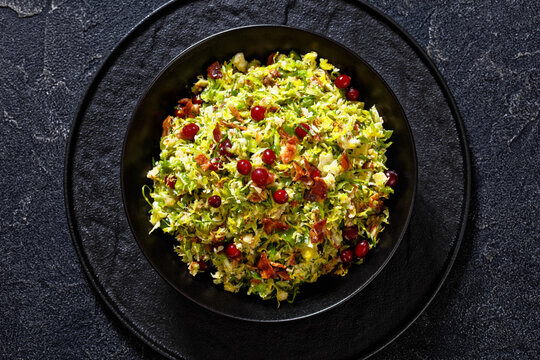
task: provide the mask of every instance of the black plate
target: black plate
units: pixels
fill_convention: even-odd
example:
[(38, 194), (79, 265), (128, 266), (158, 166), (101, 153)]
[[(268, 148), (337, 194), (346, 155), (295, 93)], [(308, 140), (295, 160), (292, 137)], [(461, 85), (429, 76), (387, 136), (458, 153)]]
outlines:
[[(71, 233), (83, 268), (96, 292), (108, 309), (141, 340), (169, 358), (223, 359), (256, 358), (348, 359), (368, 356), (392, 341), (412, 323), (432, 300), (448, 273), (458, 251), (465, 227), (470, 195), (470, 161), (461, 119), (445, 83), (429, 59), (416, 43), (388, 18), (363, 3), (337, 0), (322, 5), (318, 2), (255, 1), (219, 4), (206, 2), (170, 3), (154, 13), (128, 34), (104, 62), (85, 94), (74, 122), (67, 148), (65, 172), (65, 198)], [(123, 142), (130, 116), (145, 88), (162, 68), (192, 43), (223, 30), (249, 24), (278, 22), (322, 33), (360, 54), (387, 82), (403, 107), (415, 139), (418, 164), (418, 178), (415, 206), (408, 230), (392, 258), (373, 282), (343, 304), (328, 311), (302, 319), (277, 323), (257, 323), (233, 319), (206, 310), (184, 297), (165, 282), (145, 259), (134, 239), (124, 212), (120, 184), (120, 165)]]
[[(312, 315), (327, 310), (351, 297), (373, 280), (388, 261), (403, 237), (411, 215), (416, 184), (416, 156), (411, 132), (403, 111), (391, 90), (378, 74), (362, 59), (347, 49), (330, 39), (308, 31), (281, 26), (256, 26), (229, 30), (209, 37), (192, 46), (177, 57), (156, 77), (142, 97), (132, 117), (126, 134), (122, 158), (122, 186), (125, 209), (132, 230), (143, 252), (154, 267), (173, 287), (192, 300), (206, 308), (231, 317), (254, 321), (285, 321)], [(314, 285), (304, 286), (292, 305), (284, 301), (278, 310), (275, 301), (263, 301), (258, 297), (231, 293), (212, 283), (210, 276), (191, 277), (186, 266), (173, 251), (174, 238), (159, 231), (149, 234), (152, 227), (148, 219), (149, 208), (140, 192), (144, 184), (153, 185), (146, 177), (146, 173), (152, 168), (152, 159), (159, 157), (159, 142), (162, 130), (161, 123), (181, 98), (189, 94), (188, 90), (200, 74), (205, 74), (207, 66), (217, 60), (229, 60), (237, 51), (242, 51), (248, 60), (255, 59), (265, 60), (275, 50), (285, 53), (294, 50), (301, 54), (314, 51), (352, 77), (354, 85), (359, 91), (367, 109), (375, 104), (385, 121), (385, 127), (394, 131), (391, 139), (393, 143), (388, 154), (388, 165), (399, 173), (400, 182), (389, 204), (390, 223), (381, 235), (379, 244), (369, 255), (361, 267), (354, 266), (346, 277), (324, 277)]]

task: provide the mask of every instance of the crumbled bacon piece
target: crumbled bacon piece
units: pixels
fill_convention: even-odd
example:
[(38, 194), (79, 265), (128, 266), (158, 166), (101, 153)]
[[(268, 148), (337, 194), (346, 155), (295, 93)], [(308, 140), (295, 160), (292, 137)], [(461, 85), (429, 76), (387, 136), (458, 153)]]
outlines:
[(221, 67), (218, 61), (216, 61), (207, 68), (207, 74), (209, 78), (216, 79), (224, 77), (221, 71)]
[(213, 137), (216, 143), (219, 143), (222, 139), (222, 135), (220, 130), (219, 123), (216, 123), (216, 125), (213, 131)]
[(290, 143), (288, 142), (282, 149), (280, 155), (280, 159), (284, 162), (282, 163), (287, 164), (292, 161), (296, 153), (297, 149), (296, 145), (294, 143)]
[(293, 166), (295, 170), (295, 175), (293, 179), (293, 181), (299, 181), (307, 185), (308, 186), (312, 186), (313, 184), (313, 179), (311, 179), (306, 170), (299, 165), (295, 162), (293, 162)]
[(309, 234), (311, 239), (311, 242), (315, 244), (315, 243), (319, 243), (323, 241), (327, 231), (326, 228), (327, 219), (323, 219), (315, 223), (314, 224), (310, 230)]
[(289, 258), (286, 264), (288, 265), (286, 266), (292, 266), (296, 265), (296, 254), (294, 253), (292, 253)]
[(323, 179), (319, 177), (316, 177), (314, 181), (314, 185), (313, 186), (305, 195), (305, 199), (309, 201), (318, 202), (326, 200), (327, 196), (327, 185)]
[(250, 279), (250, 281), (251, 283), (256, 285), (261, 283), (262, 281), (262, 280), (254, 278)]
[(289, 227), (286, 223), (268, 218), (263, 218), (262, 221), (264, 231), (268, 234), (272, 233), (275, 230), (284, 231), (289, 229)]
[(269, 73), (273, 78), (280, 77), (281, 75), (277, 69), (274, 69), (269, 72)]
[(292, 280), (291, 279), (288, 273), (284, 270), (281, 270), (277, 272), (277, 275), (282, 279), (286, 281)]
[(350, 169), (351, 168), (351, 164), (346, 152), (344, 151), (341, 156), (340, 159), (340, 164), (344, 171), (346, 171)]
[(299, 205), (298, 201), (297, 200), (293, 200), (292, 202), (291, 200), (290, 206), (293, 208)]
[(274, 81), (271, 76), (266, 76), (263, 80), (263, 85), (268, 86), (272, 86), (274, 85)]
[(381, 210), (383, 205), (383, 201), (379, 200), (379, 195), (380, 194), (376, 193), (369, 198), (369, 207), (378, 211), (380, 211)]
[(162, 133), (162, 137), (166, 136), (169, 134), (172, 123), (173, 117), (171, 116), (167, 116), (167, 118), (163, 121), (162, 126), (163, 130)]
[(195, 160), (199, 165), (202, 169), (204, 171), (209, 171), (207, 170), (211, 167), (211, 163), (207, 157), (203, 154), (198, 154), (200, 155), (195, 156)]
[(257, 264), (257, 267), (260, 271), (261, 277), (264, 279), (268, 279), (273, 278), (274, 280), (277, 276), (269, 260), (268, 259), (266, 252), (262, 252), (260, 256), (259, 260)]
[(221, 124), (226, 127), (231, 128), (237, 128), (243, 131), (247, 130), (247, 127), (241, 125), (233, 124), (235, 123), (230, 123), (222, 121)]
[(181, 118), (190, 118), (196, 116), (199, 112), (199, 108), (194, 106), (191, 99), (187, 98), (183, 98), (178, 101), (178, 104), (181, 106), (176, 110), (175, 115)]
[(319, 169), (315, 166), (308, 162), (306, 158), (304, 157), (303, 156), (304, 163), (307, 173), (312, 180), (316, 180), (314, 179), (321, 176), (321, 173)]
[(374, 169), (374, 165), (373, 162), (369, 161), (367, 162), (365, 162), (362, 166), (363, 169), (367, 169), (369, 168), (373, 170)]
[(243, 120), (243, 119), (238, 109), (231, 104), (229, 104), (228, 107), (232, 114), (238, 121), (242, 122)]
[(286, 132), (285, 131), (281, 125), (278, 129), (278, 133), (283, 139), (287, 140), (287, 143), (292, 144), (296, 144), (297, 142), (297, 138), (291, 135), (290, 135)]
[(252, 188), (252, 192), (247, 197), (249, 201), (256, 203), (261, 202), (267, 199), (268, 195), (267, 196), (267, 191), (263, 191), (259, 193), (257, 190), (253, 190)]

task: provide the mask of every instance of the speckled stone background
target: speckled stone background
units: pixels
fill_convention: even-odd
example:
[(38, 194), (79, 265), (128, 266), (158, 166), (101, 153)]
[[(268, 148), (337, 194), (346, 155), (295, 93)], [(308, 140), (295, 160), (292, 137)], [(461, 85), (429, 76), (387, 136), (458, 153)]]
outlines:
[[(377, 359), (536, 359), (540, 358), (540, 313), (539, 188), (540, 162), (538, 129), (540, 113), (540, 4), (536, 1), (382, 1), (368, 1), (390, 16), (416, 39), (434, 61), (449, 85), (464, 120), (473, 160), (473, 195), (468, 227), (454, 267), (439, 293), (423, 315), (396, 341), (373, 357)], [(70, 238), (64, 207), (63, 190), (63, 164), (68, 133), (79, 102), (98, 67), (119, 40), (136, 24), (166, 1), (62, 1), (0, 0), (0, 167), (1, 171), (0, 249), (0, 359), (77, 359), (81, 358), (162, 359), (159, 355), (138, 341), (96, 298), (81, 268)], [(208, 11), (209, 16), (244, 16), (237, 4), (226, 15)], [(294, 1), (288, 7), (276, 9), (276, 16), (286, 22)]]

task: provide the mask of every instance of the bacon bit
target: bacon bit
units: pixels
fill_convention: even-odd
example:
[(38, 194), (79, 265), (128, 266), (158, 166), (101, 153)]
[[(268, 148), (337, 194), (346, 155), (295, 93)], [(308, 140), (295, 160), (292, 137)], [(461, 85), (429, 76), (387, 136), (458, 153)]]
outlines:
[(262, 252), (260, 256), (259, 260), (257, 264), (257, 268), (260, 270), (261, 277), (264, 279), (276, 278), (276, 274), (267, 257), (266, 252)]
[(223, 186), (226, 181), (227, 180), (223, 179), (219, 181), (216, 184), (217, 187), (219, 188), (223, 188)]
[(172, 123), (173, 117), (171, 116), (167, 116), (167, 118), (163, 121), (162, 126), (163, 130), (162, 133), (162, 137), (163, 137), (169, 134)]
[(359, 133), (360, 131), (360, 127), (358, 122), (355, 122), (354, 127), (355, 128), (353, 128), (356, 133)]
[(315, 177), (314, 184), (312, 188), (305, 195), (305, 199), (309, 201), (318, 202), (326, 200), (327, 196), (327, 185), (323, 179), (319, 177)]
[(305, 167), (310, 178), (314, 180), (316, 178), (321, 176), (321, 173), (319, 169), (315, 166), (308, 162), (306, 158), (304, 156), (303, 158)]
[(216, 79), (224, 77), (221, 71), (221, 67), (218, 61), (216, 61), (207, 68), (207, 76), (213, 79)]
[(280, 77), (281, 75), (277, 69), (274, 69), (270, 71), (269, 74), (274, 78)]
[(292, 202), (291, 200), (290, 206), (293, 208), (299, 205), (298, 201), (294, 200)]
[(340, 159), (340, 164), (344, 171), (346, 171), (350, 169), (352, 167), (349, 159), (348, 158), (346, 151), (344, 151), (341, 156)]
[(263, 80), (263, 85), (268, 86), (272, 86), (274, 85), (274, 81), (271, 76), (266, 76)]
[(270, 112), (276, 112), (279, 108), (279, 106), (275, 105), (271, 105), (273, 106), (268, 107), (267, 111)]
[(220, 130), (219, 123), (216, 123), (216, 125), (213, 131), (213, 137), (216, 143), (219, 143), (222, 139), (222, 135)]
[(276, 262), (270, 262), (273, 267), (276, 268), (286, 269), (286, 266), (280, 263)]
[(313, 138), (316, 143), (317, 141), (317, 143), (321, 141), (321, 136), (318, 134), (315, 135), (311, 138)]
[(274, 64), (274, 57), (276, 53), (272, 53), (268, 56), (267, 61), (267, 66)]
[(282, 147), (282, 152), (281, 150), (280, 159), (284, 162), (282, 163), (287, 164), (292, 161), (296, 153), (297, 148), (295, 144), (287, 143), (285, 147)]
[(195, 160), (199, 165), (202, 169), (203, 171), (207, 171), (211, 166), (211, 164), (207, 157), (203, 154), (198, 154), (200, 155), (195, 156)]
[(290, 278), (289, 274), (284, 270), (282, 270), (277, 272), (277, 275), (284, 280), (288, 281), (292, 279)]
[(292, 253), (288, 260), (286, 264), (288, 266), (292, 266), (296, 265), (296, 254), (294, 253)]
[(323, 219), (315, 223), (311, 229), (310, 230), (309, 234), (311, 238), (311, 242), (315, 244), (315, 243), (319, 243), (323, 241), (325, 236), (326, 236), (327, 231), (325, 226), (326, 226), (327, 219)]
[(239, 121), (242, 122), (243, 120), (243, 119), (240, 113), (237, 108), (232, 105), (233, 104), (228, 104), (228, 108), (231, 112), (234, 117)]
[(248, 195), (248, 200), (255, 203), (261, 202), (267, 199), (268, 196), (266, 191), (263, 191), (260, 193), (256, 191), (252, 191), (252, 193)]
[(285, 132), (285, 131), (281, 125), (278, 129), (278, 133), (283, 139), (287, 140), (288, 144), (289, 142), (290, 144), (293, 139), (295, 144), (296, 142), (296, 140), (294, 136), (292, 136)]
[(383, 205), (383, 201), (380, 201), (379, 198), (379, 193), (372, 195), (369, 200), (369, 207), (378, 211), (380, 211), (381, 210)]
[(313, 180), (307, 175), (307, 171), (295, 162), (293, 162), (293, 165), (296, 173), (293, 179), (293, 181), (299, 181), (307, 185), (308, 186), (312, 186), (313, 184)]
[(221, 120), (221, 124), (226, 127), (231, 128), (237, 128), (243, 131), (247, 130), (247, 127), (241, 125), (233, 124), (235, 123), (230, 123), (222, 121)]
[(288, 225), (280, 221), (275, 220), (268, 218), (263, 218), (262, 221), (264, 231), (268, 234), (272, 233), (275, 230), (284, 231), (289, 229)]
[(253, 278), (251, 279), (250, 280), (251, 283), (256, 285), (261, 283), (262, 281), (263, 280)]
[(193, 105), (192, 100), (188, 98), (183, 98), (178, 101), (179, 106), (181, 107), (176, 111), (175, 115), (181, 118), (189, 118), (193, 117), (199, 113), (199, 108), (194, 106)]
[(363, 169), (367, 169), (369, 168), (373, 170), (374, 169), (374, 165), (373, 162), (369, 161), (365, 163), (364, 163), (362, 167)]

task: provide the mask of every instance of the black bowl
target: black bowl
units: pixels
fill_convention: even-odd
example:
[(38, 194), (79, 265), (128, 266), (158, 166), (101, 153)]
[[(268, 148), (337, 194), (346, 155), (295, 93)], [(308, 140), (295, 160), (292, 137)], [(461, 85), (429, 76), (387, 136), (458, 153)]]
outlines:
[[(417, 178), (416, 155), (412, 135), (404, 113), (394, 94), (382, 78), (360, 57), (336, 42), (323, 36), (303, 30), (282, 26), (267, 26), (263, 25), (232, 29), (207, 38), (190, 47), (168, 64), (158, 75), (140, 100), (127, 129), (122, 156), (121, 181), (125, 209), (133, 233), (142, 251), (153, 266), (168, 283), (188, 298), (208, 309), (230, 317), (253, 321), (285, 321), (309, 316), (329, 309), (343, 302), (357, 293), (375, 278), (391, 257), (405, 233), (412, 211)], [(151, 183), (146, 177), (146, 173), (152, 166), (152, 158), (158, 158), (162, 121), (172, 110), (179, 99), (189, 94), (189, 88), (199, 74), (205, 74), (207, 66), (217, 60), (228, 60), (236, 53), (242, 51), (248, 60), (256, 58), (264, 62), (270, 53), (277, 50), (283, 52), (294, 50), (302, 54), (313, 50), (352, 77), (354, 85), (360, 92), (360, 98), (369, 109), (375, 103), (385, 122), (385, 128), (393, 130), (392, 144), (388, 152), (388, 166), (399, 173), (399, 182), (394, 195), (388, 203), (390, 214), (390, 223), (381, 235), (379, 245), (369, 253), (362, 266), (353, 266), (346, 277), (323, 277), (316, 283), (303, 286), (293, 305), (282, 302), (278, 309), (275, 300), (264, 301), (257, 296), (249, 296), (242, 293), (234, 294), (223, 290), (222, 286), (213, 284), (209, 275), (192, 277), (184, 264), (172, 249), (176, 240), (158, 230), (150, 234), (149, 207), (141, 194), (142, 185)]]

